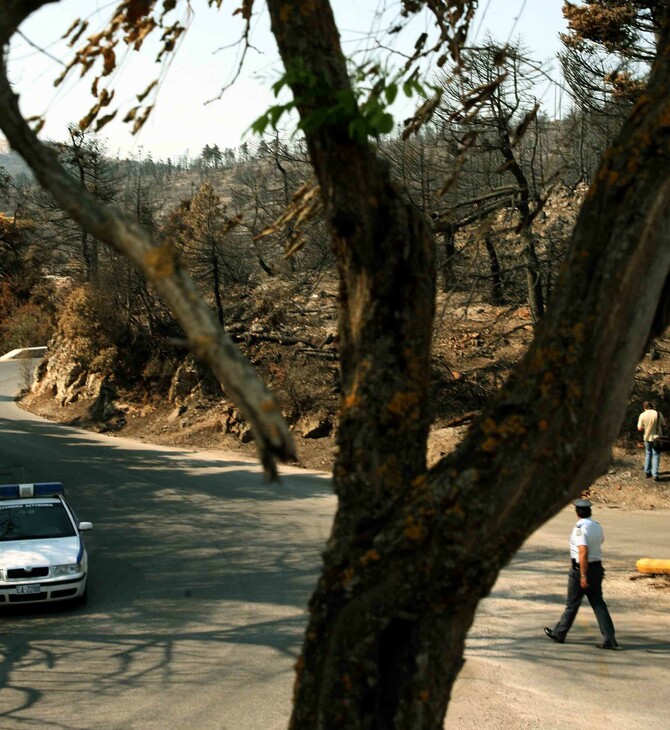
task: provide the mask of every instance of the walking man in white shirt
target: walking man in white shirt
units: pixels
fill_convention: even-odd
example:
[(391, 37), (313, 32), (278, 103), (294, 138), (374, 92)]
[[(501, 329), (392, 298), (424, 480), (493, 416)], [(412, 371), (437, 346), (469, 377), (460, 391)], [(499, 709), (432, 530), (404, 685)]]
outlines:
[(547, 637), (558, 643), (564, 643), (566, 636), (574, 621), (584, 596), (587, 597), (594, 612), (603, 638), (602, 642), (597, 644), (598, 648), (614, 650), (618, 648), (613, 623), (602, 595), (602, 582), (604, 574), (602, 563), (602, 544), (604, 540), (604, 533), (599, 523), (591, 519), (591, 502), (585, 498), (574, 501), (578, 518), (569, 539), (571, 561), (572, 565), (569, 575), (566, 607), (560, 619), (553, 629), (545, 627), (544, 632)]

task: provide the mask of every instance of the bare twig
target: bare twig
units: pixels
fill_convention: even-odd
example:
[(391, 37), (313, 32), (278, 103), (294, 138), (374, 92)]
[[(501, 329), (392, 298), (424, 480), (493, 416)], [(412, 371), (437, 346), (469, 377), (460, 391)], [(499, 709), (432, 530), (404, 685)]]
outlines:
[[(261, 462), (268, 477), (277, 478), (275, 459), (290, 460), (295, 455), (292, 437), (275, 399), (227, 334), (220, 326), (180, 262), (176, 248), (169, 244), (155, 245), (145, 229), (129, 220), (113, 208), (102, 204), (78, 185), (62, 166), (53, 152), (39, 141), (19, 111), (18, 98), (11, 89), (3, 59), (0, 63), (0, 126), (11, 145), (24, 159), (44, 188), (50, 192), (62, 208), (87, 231), (128, 258), (156, 288), (169, 305), (186, 332), (191, 350), (208, 364), (228, 395), (241, 409), (253, 428)], [(0, 41), (7, 42), (26, 13), (21, 13), (20, 3), (10, 2), (0, 10)], [(43, 3), (31, 3), (35, 8)]]

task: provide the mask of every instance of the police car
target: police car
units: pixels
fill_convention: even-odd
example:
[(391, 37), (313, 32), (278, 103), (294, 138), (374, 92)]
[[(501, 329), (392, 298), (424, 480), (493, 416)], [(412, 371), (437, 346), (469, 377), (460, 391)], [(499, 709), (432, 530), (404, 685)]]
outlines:
[(81, 533), (92, 529), (91, 522), (80, 522), (64, 498), (64, 486), (59, 482), (0, 485), (0, 606), (28, 602), (49, 602), (71, 600), (84, 602), (86, 595), (88, 559)]

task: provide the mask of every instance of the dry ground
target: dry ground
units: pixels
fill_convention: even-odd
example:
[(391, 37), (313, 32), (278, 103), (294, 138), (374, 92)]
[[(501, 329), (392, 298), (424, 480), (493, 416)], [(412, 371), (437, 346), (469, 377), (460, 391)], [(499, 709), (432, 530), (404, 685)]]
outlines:
[[(124, 416), (125, 422), (122, 427), (107, 431), (112, 435), (117, 434), (151, 443), (199, 449), (213, 448), (232, 451), (251, 459), (257, 457), (253, 442), (242, 444), (238, 438), (221, 432), (219, 427), (225, 408), (214, 404), (196, 404), (189, 407), (179, 418), (175, 418), (175, 406), (164, 403), (152, 406), (129, 407)], [(643, 450), (614, 446), (610, 469), (591, 486), (590, 497), (596, 503), (626, 509), (670, 509), (670, 456), (662, 456), (660, 480), (656, 482), (644, 478), (643, 466), (644, 454)], [(87, 414), (88, 403), (76, 403), (63, 410), (52, 399), (43, 397), (18, 404), (49, 419), (99, 431), (104, 431), (108, 428), (92, 423)], [(296, 435), (298, 457), (297, 466), (323, 471), (331, 471), (336, 446), (334, 438), (306, 439)], [(453, 428), (434, 428), (430, 435), (428, 457), (431, 464), (457, 446), (467, 427), (461, 426)]]
[[(525, 351), (533, 335), (527, 307), (498, 307), (472, 301), (467, 293), (438, 294), (434, 343), (432, 400), (435, 416), (429, 444), (428, 460), (431, 464), (456, 446), (468, 425), (448, 426), (460, 418), (479, 411)], [(239, 309), (253, 343), (245, 342), (247, 352), (286, 408), (300, 401), (304, 416), (315, 412), (326, 413), (334, 419), (337, 405), (336, 377), (337, 363), (332, 359), (313, 358), (316, 347), (336, 357), (336, 285), (322, 282), (319, 288), (286, 290), (281, 284), (265, 284), (248, 297), (247, 310)], [(62, 409), (52, 397), (27, 394), (21, 404), (23, 408), (57, 421), (161, 444), (193, 448), (214, 448), (234, 451), (253, 459), (257, 455), (253, 442), (245, 443), (225, 430), (228, 402), (217, 397), (190, 396), (169, 404), (164, 393), (128, 392), (118, 387), (118, 413), (104, 423), (94, 422), (89, 414), (90, 403), (82, 399)], [(670, 509), (670, 455), (663, 457), (660, 482), (645, 479), (642, 469), (643, 457), (635, 428), (640, 400), (656, 396), (663, 411), (665, 393), (670, 400), (670, 340), (662, 337), (639, 365), (626, 418), (626, 426), (613, 451), (610, 470), (593, 484), (590, 494), (595, 502), (628, 509)], [(299, 419), (294, 423), (299, 466), (330, 472), (335, 452), (335, 438), (302, 438)], [(306, 343), (312, 356), (305, 355)]]

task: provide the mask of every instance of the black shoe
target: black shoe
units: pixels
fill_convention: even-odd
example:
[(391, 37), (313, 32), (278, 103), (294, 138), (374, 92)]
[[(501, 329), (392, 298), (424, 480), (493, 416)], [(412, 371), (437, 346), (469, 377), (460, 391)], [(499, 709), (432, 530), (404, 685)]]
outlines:
[(550, 639), (558, 643), (564, 643), (566, 639), (558, 637), (551, 628), (545, 627), (544, 630), (545, 635)]
[(615, 650), (619, 648), (619, 644), (615, 641), (611, 642), (606, 641), (596, 644), (597, 648), (605, 650)]
[(660, 481), (660, 479), (657, 475), (655, 478), (654, 476), (654, 481), (656, 482)]
[(648, 472), (645, 473), (645, 478), (651, 478), (652, 474)]

